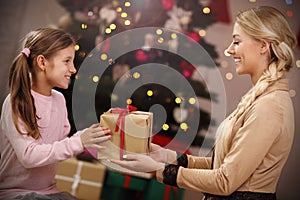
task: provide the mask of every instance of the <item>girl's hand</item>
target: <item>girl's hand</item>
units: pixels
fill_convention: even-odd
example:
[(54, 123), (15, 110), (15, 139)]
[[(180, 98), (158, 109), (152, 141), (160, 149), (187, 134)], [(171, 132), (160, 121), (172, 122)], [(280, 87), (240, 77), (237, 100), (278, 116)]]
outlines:
[(160, 163), (154, 160), (149, 156), (140, 154), (127, 154), (129, 155), (124, 155), (124, 157), (123, 158), (127, 160), (119, 160), (111, 159), (110, 161), (113, 163), (120, 165), (120, 166), (134, 171), (141, 172), (154, 172), (160, 168), (164, 167), (164, 163)]
[(110, 139), (111, 137), (111, 135), (107, 135), (111, 133), (110, 129), (109, 129), (106, 127), (100, 127), (99, 124), (93, 124), (83, 132), (80, 136), (83, 146), (85, 149), (90, 148), (96, 148), (100, 150), (104, 150), (105, 148), (105, 146), (98, 145), (101, 143)]
[(153, 143), (151, 143), (150, 146), (150, 157), (156, 161), (158, 162), (167, 163), (167, 153), (166, 149), (165, 149), (160, 146)]

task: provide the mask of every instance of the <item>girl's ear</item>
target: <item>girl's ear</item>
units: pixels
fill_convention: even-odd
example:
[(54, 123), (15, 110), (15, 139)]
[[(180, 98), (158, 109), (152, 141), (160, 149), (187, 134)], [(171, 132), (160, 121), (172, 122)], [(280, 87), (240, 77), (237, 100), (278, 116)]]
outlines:
[(261, 43), (260, 53), (262, 54), (269, 53), (270, 47), (270, 42), (266, 41), (267, 40), (262, 40)]
[(46, 58), (42, 55), (38, 55), (36, 59), (38, 68), (43, 71), (46, 69), (46, 63), (45, 65), (46, 61)]

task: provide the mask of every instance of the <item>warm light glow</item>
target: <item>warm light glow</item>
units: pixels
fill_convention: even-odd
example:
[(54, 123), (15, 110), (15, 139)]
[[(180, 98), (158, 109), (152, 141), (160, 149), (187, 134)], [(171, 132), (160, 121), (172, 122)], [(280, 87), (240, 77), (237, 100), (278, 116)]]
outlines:
[(137, 79), (140, 78), (140, 73), (138, 72), (134, 72), (133, 74), (133, 78)]
[(196, 103), (196, 99), (192, 97), (192, 98), (189, 99), (189, 103), (193, 105), (194, 104)]
[(182, 102), (181, 98), (177, 97), (176, 99), (175, 97), (175, 103), (180, 104)]
[(81, 26), (81, 28), (84, 29), (82, 30), (87, 29), (87, 24), (82, 23)]
[(130, 20), (125, 20), (124, 24), (127, 26), (131, 24)]
[(156, 32), (157, 35), (161, 35), (163, 33), (162, 29), (157, 29)]
[(97, 83), (99, 80), (99, 78), (96, 74), (95, 77), (94, 75), (92, 79), (93, 81), (93, 82)]
[(116, 24), (110, 24), (109, 28), (113, 30), (117, 29), (116, 28)]
[(225, 77), (226, 77), (227, 80), (232, 80), (233, 78), (233, 74), (231, 73), (226, 73)]
[(209, 7), (204, 7), (203, 10), (204, 15), (205, 14), (209, 14), (211, 11)]
[(228, 62), (226, 61), (221, 61), (220, 65), (222, 66), (220, 67), (227, 68), (228, 66)]
[(250, 3), (255, 3), (257, 1), (255, 0), (249, 0)]
[(102, 53), (100, 57), (101, 59), (102, 60), (107, 60), (108, 57), (107, 54), (103, 53), (103, 55)]
[(187, 131), (188, 127), (187, 123), (181, 123), (180, 126), (181, 129), (185, 131)]
[(106, 34), (110, 34), (112, 30), (110, 28), (106, 28), (105, 31)]
[(199, 30), (198, 34), (202, 37), (204, 37), (206, 35), (206, 31), (202, 29), (203, 30)]
[(127, 2), (124, 3), (125, 7), (130, 7), (131, 5), (131, 3), (127, 1)]
[(162, 129), (166, 131), (167, 130), (169, 129), (169, 125), (167, 124), (163, 124)]
[(153, 91), (152, 90), (148, 90), (147, 92), (147, 96), (149, 96), (149, 97), (153, 96)]
[(172, 39), (176, 39), (177, 38), (177, 34), (176, 33), (172, 33), (171, 36)]
[(163, 37), (159, 37), (161, 38), (158, 38), (157, 42), (160, 43), (160, 44), (164, 42), (164, 38)]
[(81, 48), (80, 47), (77, 43), (74, 47), (74, 50), (77, 51)]
[(122, 18), (126, 18), (128, 16), (126, 12), (122, 12), (121, 15)]
[(290, 97), (295, 97), (296, 95), (296, 91), (292, 89), (289, 91)]
[(300, 60), (297, 60), (296, 63), (296, 65), (299, 69), (300, 67)]
[(122, 8), (121, 7), (117, 7), (116, 10), (116, 12), (122, 12)]
[(127, 99), (126, 101), (127, 105), (133, 104), (132, 103), (132, 99)]

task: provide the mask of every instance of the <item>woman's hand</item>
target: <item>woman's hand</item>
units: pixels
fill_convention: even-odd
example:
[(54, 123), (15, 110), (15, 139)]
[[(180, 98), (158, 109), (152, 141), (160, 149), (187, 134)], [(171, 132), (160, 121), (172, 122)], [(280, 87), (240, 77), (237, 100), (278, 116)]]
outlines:
[(164, 167), (164, 163), (160, 163), (154, 160), (149, 156), (140, 154), (127, 154), (129, 155), (124, 155), (123, 158), (127, 160), (119, 160), (111, 159), (110, 161), (113, 163), (120, 165), (120, 166), (134, 171), (143, 172), (154, 172), (160, 168)]
[(106, 127), (100, 127), (99, 124), (93, 124), (83, 132), (80, 136), (83, 146), (85, 149), (90, 148), (96, 148), (100, 150), (104, 150), (105, 148), (105, 146), (98, 145), (101, 143), (110, 139), (111, 137), (111, 135), (107, 135), (111, 133), (110, 129), (109, 129)]
[(158, 145), (151, 143), (150, 146), (150, 157), (156, 161), (158, 162), (167, 163), (168, 159), (167, 161), (167, 153), (166, 149), (165, 149)]

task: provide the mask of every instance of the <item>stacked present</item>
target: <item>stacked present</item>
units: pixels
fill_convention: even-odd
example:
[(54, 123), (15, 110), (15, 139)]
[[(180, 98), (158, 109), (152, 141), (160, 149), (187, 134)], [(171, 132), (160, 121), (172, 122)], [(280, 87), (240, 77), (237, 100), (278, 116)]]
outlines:
[(99, 200), (105, 176), (106, 168), (104, 165), (98, 162), (88, 162), (79, 160), (75, 158), (71, 158), (64, 161), (60, 162), (58, 166), (58, 170), (55, 177), (57, 186), (60, 191), (68, 192), (79, 199), (94, 200)]

